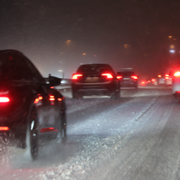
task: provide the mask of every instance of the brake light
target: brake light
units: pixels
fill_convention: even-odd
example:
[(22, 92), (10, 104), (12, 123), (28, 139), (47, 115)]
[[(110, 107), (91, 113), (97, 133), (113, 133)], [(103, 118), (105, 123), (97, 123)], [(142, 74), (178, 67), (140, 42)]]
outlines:
[(122, 76), (121, 75), (117, 75), (116, 77), (118, 80), (122, 79)]
[(76, 74), (78, 73), (74, 74), (73, 73), (72, 79), (74, 80), (76, 80), (84, 75), (81, 74)]
[(180, 71), (178, 71), (174, 73), (175, 78), (176, 77), (180, 77)]
[(165, 78), (166, 80), (169, 79), (169, 75), (167, 74), (165, 74)]
[(130, 77), (135, 80), (139, 78), (138, 77), (134, 75)]
[(44, 98), (41, 96), (40, 96), (38, 97), (34, 100), (34, 103), (37, 104)]
[(7, 97), (0, 97), (0, 103), (5, 103), (10, 102), (10, 99)]
[(49, 132), (57, 132), (58, 130), (52, 127), (48, 127), (50, 128), (43, 128), (39, 131), (42, 133)]
[(145, 81), (142, 81), (142, 84), (145, 85)]
[(113, 78), (112, 74), (108, 73), (103, 73), (102, 76), (104, 76), (108, 79), (113, 79)]
[(0, 131), (8, 131), (9, 129), (9, 127), (5, 126), (1, 126), (0, 129)]
[(55, 101), (55, 99), (54, 95), (50, 95), (49, 98), (50, 101)]

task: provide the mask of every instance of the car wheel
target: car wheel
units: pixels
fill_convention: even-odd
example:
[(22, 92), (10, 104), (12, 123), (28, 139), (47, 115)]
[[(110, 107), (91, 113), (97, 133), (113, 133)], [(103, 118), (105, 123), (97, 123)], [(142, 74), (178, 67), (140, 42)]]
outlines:
[(72, 98), (74, 99), (78, 99), (78, 94), (76, 92), (72, 91)]
[(120, 98), (120, 91), (116, 91), (114, 92), (113, 92), (112, 96), (111, 94), (111, 99), (115, 100)]
[(72, 95), (73, 99), (78, 99), (76, 100), (81, 99), (82, 99), (82, 97), (79, 93), (72, 91)]
[(179, 93), (175, 93), (177, 94), (174, 94), (174, 97), (177, 102), (180, 103), (180, 94)]
[(31, 160), (35, 160), (37, 158), (38, 152), (38, 116), (37, 111), (35, 107), (32, 107), (32, 109), (30, 111), (28, 118), (27, 130), (26, 137), (26, 145), (28, 158)]
[(67, 140), (67, 130), (66, 126), (67, 128), (66, 119), (66, 115), (64, 112), (61, 116), (61, 119), (58, 124), (58, 129), (57, 142), (61, 143), (65, 143)]

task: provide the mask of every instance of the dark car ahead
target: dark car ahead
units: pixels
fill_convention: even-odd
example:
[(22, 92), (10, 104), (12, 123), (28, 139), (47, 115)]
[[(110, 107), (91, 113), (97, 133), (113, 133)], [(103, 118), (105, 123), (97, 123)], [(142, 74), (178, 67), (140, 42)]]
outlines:
[[(15, 142), (20, 146), (24, 148), (26, 147), (28, 152), (31, 159), (36, 159), (38, 152), (39, 141), (40, 137), (47, 136), (57, 137), (64, 140), (66, 137), (66, 110), (64, 98), (57, 90), (51, 88), (51, 86), (55, 86), (60, 84), (61, 79), (51, 76), (47, 78), (43, 78), (39, 72), (29, 59), (20, 52), (15, 50), (1, 50), (0, 53), (0, 136), (2, 140), (7, 141), (7, 140)], [(47, 85), (46, 79), (49, 83)]]
[(118, 72), (118, 75), (121, 76), (121, 82), (120, 80), (121, 84), (121, 87), (133, 87), (137, 89), (138, 87), (138, 78), (137, 74), (132, 71), (122, 71)]
[(73, 98), (77, 99), (87, 95), (104, 95), (111, 96), (111, 98), (116, 99), (120, 97), (120, 83), (115, 72), (113, 70), (111, 66), (107, 64), (83, 64), (77, 69), (76, 73), (73, 74), (72, 79), (72, 94)]

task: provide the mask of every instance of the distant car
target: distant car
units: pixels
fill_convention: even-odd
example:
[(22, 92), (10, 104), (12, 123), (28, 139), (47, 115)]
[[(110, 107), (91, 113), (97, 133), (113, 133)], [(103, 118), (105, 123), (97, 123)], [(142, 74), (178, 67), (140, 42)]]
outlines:
[(79, 67), (76, 72), (72, 76), (72, 97), (76, 99), (82, 98), (82, 96), (89, 95), (105, 95), (109, 96), (113, 99), (116, 99), (120, 97), (120, 82), (118, 79), (116, 74), (112, 68), (109, 64), (84, 64)]
[(171, 71), (170, 75), (172, 78), (172, 91), (173, 95), (178, 102), (180, 102), (180, 68), (172, 71)]
[(164, 86), (168, 85), (172, 85), (172, 80), (171, 75), (170, 77), (168, 73), (162, 75), (158, 75), (157, 80), (158, 85), (166, 85)]
[(6, 143), (11, 141), (17, 143), (17, 145), (23, 148), (27, 148), (27, 152), (29, 153), (29, 156), (32, 160), (37, 158), (38, 153), (39, 141), (40, 137), (46, 136), (50, 136), (59, 138), (59, 140), (65, 140), (66, 136), (66, 110), (64, 97), (56, 90), (51, 88), (51, 86), (55, 86), (60, 84), (61, 79), (51, 76), (45, 79), (50, 83), (48, 85), (45, 80), (36, 68), (28, 58), (20, 52), (15, 50), (1, 50), (0, 53), (0, 121), (0, 135), (2, 142)]
[(119, 86), (124, 87), (133, 87), (137, 89), (138, 87), (138, 76), (132, 71), (126, 70), (128, 71), (123, 70), (125, 71), (120, 71), (119, 70), (118, 75), (121, 76), (121, 85)]

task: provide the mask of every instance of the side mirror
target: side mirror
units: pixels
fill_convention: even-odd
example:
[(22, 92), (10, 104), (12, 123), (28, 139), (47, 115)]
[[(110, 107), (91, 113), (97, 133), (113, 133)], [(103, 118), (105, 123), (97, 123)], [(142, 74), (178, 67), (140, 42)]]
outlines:
[(51, 76), (50, 73), (48, 78), (45, 78), (47, 84), (49, 84), (51, 86), (57, 86), (61, 84), (62, 79), (60, 78), (58, 78), (54, 76)]

